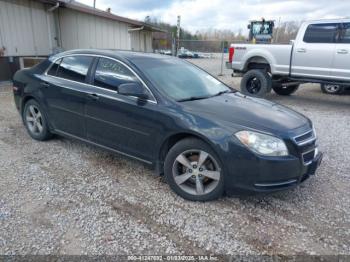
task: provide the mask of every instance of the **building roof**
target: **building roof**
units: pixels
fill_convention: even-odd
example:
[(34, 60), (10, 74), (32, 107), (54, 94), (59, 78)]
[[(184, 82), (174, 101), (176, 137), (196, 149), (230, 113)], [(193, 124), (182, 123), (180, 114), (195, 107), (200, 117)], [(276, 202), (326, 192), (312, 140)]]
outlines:
[(138, 27), (142, 30), (148, 31), (159, 32), (166, 32), (166, 31), (149, 24), (136, 20), (124, 17), (105, 11), (77, 2), (73, 0), (36, 0), (38, 1), (49, 4), (53, 4), (54, 5), (58, 3), (60, 7), (67, 8), (78, 11), (80, 12), (98, 16), (117, 21), (126, 23), (131, 25), (137, 28)]

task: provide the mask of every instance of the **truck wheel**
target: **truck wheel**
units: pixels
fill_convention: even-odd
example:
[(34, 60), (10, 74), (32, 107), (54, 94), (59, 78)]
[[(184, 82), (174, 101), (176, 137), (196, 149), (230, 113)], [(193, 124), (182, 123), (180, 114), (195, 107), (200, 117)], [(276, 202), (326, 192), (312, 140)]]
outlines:
[(271, 91), (272, 81), (271, 77), (266, 71), (253, 69), (247, 72), (243, 75), (241, 82), (241, 91), (243, 94), (252, 96), (257, 97), (263, 97), (268, 93)]
[(323, 93), (330, 94), (339, 94), (343, 93), (344, 89), (345, 89), (344, 86), (339, 85), (325, 84), (321, 84), (321, 89)]
[(272, 87), (273, 91), (279, 95), (287, 96), (292, 94), (293, 93), (299, 88), (299, 84), (294, 85), (284, 86), (280, 84), (274, 84)]

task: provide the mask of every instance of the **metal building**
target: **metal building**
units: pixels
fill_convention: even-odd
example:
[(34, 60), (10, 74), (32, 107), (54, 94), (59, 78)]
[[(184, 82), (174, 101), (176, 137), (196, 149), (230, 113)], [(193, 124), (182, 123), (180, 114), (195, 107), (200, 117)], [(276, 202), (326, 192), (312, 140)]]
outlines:
[(115, 15), (109, 12), (100, 10), (69, 0), (0, 0), (0, 81), (9, 80), (17, 69), (32, 65), (38, 58), (47, 56), (58, 50), (66, 50), (80, 48), (98, 48), (121, 49), (148, 52), (152, 52), (152, 33), (160, 30), (142, 22)]

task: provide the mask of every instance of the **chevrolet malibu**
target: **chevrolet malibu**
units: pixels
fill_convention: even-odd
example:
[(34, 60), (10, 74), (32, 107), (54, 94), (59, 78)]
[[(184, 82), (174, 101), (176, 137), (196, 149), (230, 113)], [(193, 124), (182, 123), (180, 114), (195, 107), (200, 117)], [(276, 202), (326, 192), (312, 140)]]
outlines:
[(159, 176), (163, 174), (171, 189), (183, 198), (196, 201), (204, 201), (216, 199), (225, 193), (239, 189), (260, 192), (273, 191), (295, 187), (314, 174), (322, 159), (322, 154), (318, 150), (315, 131), (310, 120), (301, 114), (275, 103), (242, 95), (198, 67), (174, 57), (123, 51), (101, 50), (74, 50), (54, 55), (32, 68), (19, 71), (14, 76), (14, 99), (29, 135), (34, 139), (42, 141), (51, 138), (55, 134), (80, 140), (141, 161), (153, 166)]

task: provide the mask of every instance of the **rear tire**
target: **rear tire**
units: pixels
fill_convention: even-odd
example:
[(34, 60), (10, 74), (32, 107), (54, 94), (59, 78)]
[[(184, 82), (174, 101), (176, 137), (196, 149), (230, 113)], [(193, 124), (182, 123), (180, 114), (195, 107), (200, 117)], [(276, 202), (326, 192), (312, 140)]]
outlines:
[(271, 91), (272, 83), (272, 79), (271, 77), (266, 71), (262, 70), (252, 69), (254, 70), (250, 70), (244, 74), (242, 78), (240, 88), (241, 86), (241, 91), (243, 94), (255, 97), (264, 97), (264, 96)]
[(321, 84), (321, 89), (323, 93), (330, 94), (340, 94), (344, 92), (345, 88), (344, 86), (338, 85), (325, 84)]
[(164, 168), (165, 179), (172, 190), (180, 196), (185, 199), (193, 201), (210, 201), (218, 198), (222, 196), (224, 191), (224, 177), (222, 165), (220, 160), (208, 144), (196, 138), (188, 138), (180, 141), (173, 146), (169, 151), (165, 159)]
[(34, 139), (40, 141), (49, 140), (52, 136), (52, 135), (49, 130), (48, 126), (48, 122), (44, 112), (43, 111), (39, 103), (33, 99), (26, 101), (22, 115), (23, 121), (30, 136)]
[(273, 91), (279, 95), (288, 96), (292, 94), (297, 91), (298, 87), (299, 89), (299, 84), (295, 85), (284, 86), (281, 84), (274, 84), (272, 87)]

